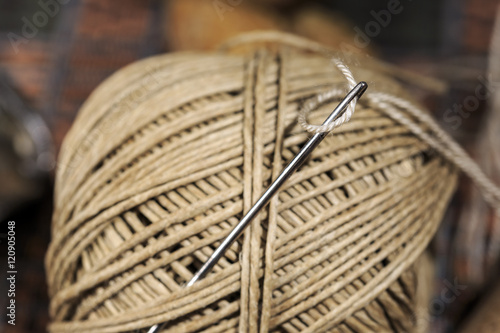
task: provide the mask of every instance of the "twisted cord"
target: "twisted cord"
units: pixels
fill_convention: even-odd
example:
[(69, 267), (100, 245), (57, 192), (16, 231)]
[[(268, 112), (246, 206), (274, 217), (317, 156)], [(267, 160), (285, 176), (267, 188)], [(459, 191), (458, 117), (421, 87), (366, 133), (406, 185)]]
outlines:
[[(346, 93), (340, 89), (334, 89), (321, 94), (319, 94), (314, 98), (306, 103), (299, 114), (298, 119), (299, 124), (308, 132), (316, 133), (329, 132), (345, 123), (349, 121), (354, 113), (357, 99), (353, 99), (344, 112), (334, 121), (326, 125), (315, 125), (307, 123), (307, 115), (319, 105), (326, 101), (330, 100), (335, 97), (340, 97)], [(352, 73), (347, 65), (337, 58), (333, 58), (331, 61), (343, 75), (347, 81), (349, 90), (353, 89), (357, 83)]]
[[(500, 210), (500, 189), (467, 154), (425, 111), (408, 101), (388, 93), (377, 92), (373, 92), (367, 95), (370, 104), (377, 107), (381, 110), (385, 110), (386, 114), (395, 120), (403, 124), (424, 141), (443, 155), (469, 177), (474, 181), (486, 201), (499, 212)], [(418, 120), (420, 124), (410, 119), (402, 112), (397, 109), (399, 109), (406, 112)], [(427, 133), (423, 128), (422, 123), (432, 132)]]
[[(467, 154), (425, 111), (407, 100), (385, 92), (367, 92), (368, 103), (375, 108), (383, 111), (390, 117), (410, 129), (414, 134), (439, 152), (474, 181), (486, 201), (500, 213), (500, 189)], [(342, 115), (330, 124), (318, 126), (307, 123), (307, 115), (319, 105), (334, 98), (339, 98), (345, 94), (340, 88), (335, 88), (317, 96), (305, 103), (298, 117), (299, 124), (307, 131), (313, 133), (329, 132), (350, 120), (354, 112), (357, 99), (353, 100)], [(337, 68), (344, 76), (347, 81), (350, 90), (357, 84), (348, 66), (338, 59), (333, 57), (332, 61)], [(409, 114), (420, 122), (415, 122), (404, 114)], [(422, 125), (430, 129), (429, 134)]]

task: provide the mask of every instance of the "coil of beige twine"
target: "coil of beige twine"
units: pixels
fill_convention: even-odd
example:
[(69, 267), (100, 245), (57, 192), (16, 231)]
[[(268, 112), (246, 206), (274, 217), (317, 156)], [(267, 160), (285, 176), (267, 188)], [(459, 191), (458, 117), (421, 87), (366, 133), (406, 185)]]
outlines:
[[(456, 182), (458, 168), (472, 176), (491, 204), (498, 202), (497, 190), (467, 157), (391, 79), (368, 67), (351, 68), (355, 78), (369, 82), (371, 93), (359, 101), (350, 121), (332, 132), (252, 224), (207, 277), (189, 288), (182, 288), (271, 181), (311, 135), (296, 122), (303, 102), (346, 84), (345, 77), (334, 67), (320, 45), (289, 35), (270, 32), (245, 35), (229, 42), (217, 54), (184, 53), (156, 56), (131, 65), (114, 74), (88, 98), (66, 138), (59, 158), (51, 242), (46, 258), (50, 297), (51, 332), (104, 332), (133, 331), (166, 321), (165, 332), (325, 332), (420, 331), (426, 324), (418, 315), (419, 306), (425, 306), (425, 288), (429, 265), (421, 257), (437, 229)], [(331, 112), (334, 96), (309, 112), (307, 121), (317, 124)]]

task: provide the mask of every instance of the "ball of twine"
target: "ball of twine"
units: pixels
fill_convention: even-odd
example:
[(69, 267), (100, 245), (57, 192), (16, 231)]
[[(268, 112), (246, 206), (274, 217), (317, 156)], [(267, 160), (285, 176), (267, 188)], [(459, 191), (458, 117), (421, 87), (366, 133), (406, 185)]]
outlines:
[[(291, 37), (295, 42), (243, 53), (223, 52), (212, 54), (185, 53), (156, 56), (128, 66), (101, 84), (86, 102), (64, 142), (59, 159), (51, 243), (46, 260), (50, 296), (51, 332), (102, 332), (133, 331), (166, 321), (165, 332), (316, 332), (418, 330), (416, 307), (421, 302), (422, 266), (416, 262), (435, 233), (456, 182), (456, 167), (408, 126), (388, 115), (371, 96), (360, 100), (350, 121), (332, 132), (252, 224), (207, 277), (189, 288), (182, 288), (254, 202), (311, 135), (296, 122), (303, 102), (345, 84), (345, 78), (324, 55), (312, 52), (308, 42)], [(404, 96), (397, 84), (369, 68), (356, 68), (353, 74), (373, 86)], [(337, 97), (331, 96), (308, 114), (310, 123), (321, 122), (330, 112)], [(407, 110), (385, 100), (395, 111), (427, 134), (433, 129)]]

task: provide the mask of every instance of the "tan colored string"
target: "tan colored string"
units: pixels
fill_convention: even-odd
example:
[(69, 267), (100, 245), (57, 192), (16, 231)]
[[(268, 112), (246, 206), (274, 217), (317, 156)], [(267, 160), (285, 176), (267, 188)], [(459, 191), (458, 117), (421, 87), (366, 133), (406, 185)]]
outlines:
[[(480, 190), (483, 197), (496, 211), (500, 217), (500, 189), (491, 179), (486, 176), (477, 163), (472, 160), (467, 154), (424, 110), (408, 101), (388, 93), (376, 92), (367, 92), (367, 98), (373, 107), (383, 110), (392, 118), (408, 127), (411, 131), (452, 162), (462, 171), (473, 180)], [(299, 115), (299, 123), (306, 131), (314, 133), (325, 132), (329, 132), (336, 127), (340, 126), (351, 118), (354, 110), (350, 105), (342, 117), (328, 126), (319, 126), (309, 124), (306, 119), (306, 115), (312, 111), (317, 105), (336, 98), (341, 98), (345, 93), (345, 89), (333, 89), (325, 93), (319, 95), (306, 103)], [(413, 120), (407, 117), (404, 112), (409, 114), (421, 123), (417, 123)], [(425, 124), (432, 132), (426, 133), (421, 124)], [(349, 89), (353, 87), (349, 79)]]
[[(473, 180), (478, 187), (485, 200), (494, 208), (500, 217), (500, 188), (490, 179), (486, 176), (477, 163), (473, 161), (461, 147), (443, 130), (439, 126), (425, 111), (408, 101), (390, 94), (377, 92), (369, 95), (370, 103), (375, 106), (387, 110), (387, 114), (394, 119), (408, 127), (414, 133), (454, 164), (462, 171)], [(408, 113), (421, 123), (419, 124), (407, 117), (400, 110), (404, 111)], [(425, 125), (432, 131), (431, 134), (426, 133), (422, 128), (421, 124)]]
[[(261, 332), (416, 331), (421, 322), (414, 319), (416, 306), (426, 306), (421, 287), (422, 266), (418, 260), (437, 229), (456, 182), (456, 169), (406, 126), (386, 115), (386, 111), (361, 99), (350, 121), (332, 132), (254, 222), (243, 238), (233, 245), (211, 274), (190, 288), (182, 288), (287, 161), (291, 159), (309, 137), (296, 121), (302, 103), (345, 83), (345, 79), (327, 59), (309, 52), (309, 43), (298, 41), (293, 47), (254, 47), (243, 54), (176, 54), (159, 56), (136, 63), (116, 73), (95, 91), (82, 108), (63, 145), (57, 173), (53, 238), (45, 259), (50, 295), (51, 332), (106, 332), (131, 331), (167, 321), (166, 332)], [(389, 91), (401, 91), (397, 84), (370, 69), (357, 69), (356, 75), (369, 82), (378, 81)], [(312, 123), (323, 120), (332, 110), (326, 99), (307, 115)], [(422, 123), (424, 133), (431, 129)]]
[[(500, 217), (500, 187), (487, 177), (481, 169), (453, 139), (423, 110), (409, 101), (386, 92), (379, 92), (367, 91), (370, 104), (376, 108), (383, 110), (392, 118), (408, 127), (416, 135), (421, 138), (433, 148), (442, 154), (473, 180), (480, 190), (484, 198), (496, 211)], [(240, 43), (274, 41), (291, 45), (301, 44), (302, 46), (330, 57), (332, 62), (344, 76), (348, 84), (349, 90), (353, 88), (357, 82), (349, 68), (339, 59), (332, 57), (333, 52), (321, 45), (293, 35), (288, 35), (278, 32), (265, 32), (249, 33), (239, 37), (233, 42), (228, 40), (222, 48), (234, 47)], [(307, 114), (318, 105), (333, 98), (340, 98), (345, 92), (339, 89), (333, 89), (317, 96), (312, 100), (305, 104), (298, 118), (299, 123), (306, 131), (314, 133), (328, 132), (350, 120), (354, 111), (356, 101), (352, 102), (342, 116), (329, 126), (318, 126), (309, 124), (306, 119)], [(426, 133), (422, 125), (431, 129), (431, 134)], [(416, 119), (418, 123), (404, 115), (405, 112)]]
[[(357, 100), (353, 100), (342, 114), (330, 124), (326, 125), (313, 125), (308, 123), (306, 119), (307, 114), (308, 114), (319, 105), (334, 98), (341, 98), (345, 95), (345, 91), (338, 89), (334, 89), (326, 92), (327, 93), (320, 94), (314, 97), (313, 100), (307, 101), (299, 114), (298, 120), (299, 124), (307, 131), (313, 133), (330, 132), (335, 128), (340, 126), (350, 120), (355, 110), (355, 107)], [(331, 61), (346, 79), (348, 90), (352, 90), (357, 83), (353, 76), (353, 75), (348, 66), (347, 66), (340, 60), (332, 57)]]

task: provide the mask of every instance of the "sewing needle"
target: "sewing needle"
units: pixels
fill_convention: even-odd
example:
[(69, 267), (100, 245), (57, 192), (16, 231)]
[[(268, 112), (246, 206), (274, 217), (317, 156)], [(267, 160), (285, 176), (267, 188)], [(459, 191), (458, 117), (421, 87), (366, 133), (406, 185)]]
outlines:
[[(326, 136), (329, 132), (321, 132), (313, 135), (299, 152), (253, 206), (245, 215), (224, 240), (200, 269), (195, 274), (185, 287), (190, 287), (197, 281), (206, 276), (225, 253), (226, 251), (241, 234), (253, 219), (269, 202), (272, 197), (277, 193), (279, 189), (302, 164), (311, 153), (320, 143)], [(367, 83), (362, 81), (355, 86), (338, 105), (332, 112), (324, 122), (323, 125), (327, 125), (333, 122), (347, 107), (351, 101), (355, 98), (359, 99), (368, 87)], [(156, 333), (160, 331), (164, 324), (158, 324), (151, 327), (147, 333)]]

